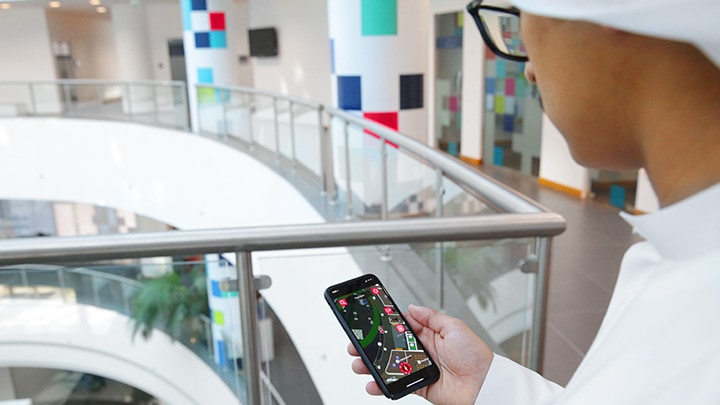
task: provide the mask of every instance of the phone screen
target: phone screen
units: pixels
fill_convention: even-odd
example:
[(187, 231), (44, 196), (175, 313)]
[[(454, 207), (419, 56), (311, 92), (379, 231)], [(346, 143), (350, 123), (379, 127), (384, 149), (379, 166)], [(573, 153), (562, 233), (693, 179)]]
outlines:
[(354, 345), (364, 353), (364, 359), (368, 368), (373, 368), (373, 374), (387, 396), (397, 398), (436, 380), (439, 375), (439, 370), (405, 320), (385, 288), (375, 276), (367, 275), (330, 288), (325, 292), (336, 314), (351, 338), (355, 338)]

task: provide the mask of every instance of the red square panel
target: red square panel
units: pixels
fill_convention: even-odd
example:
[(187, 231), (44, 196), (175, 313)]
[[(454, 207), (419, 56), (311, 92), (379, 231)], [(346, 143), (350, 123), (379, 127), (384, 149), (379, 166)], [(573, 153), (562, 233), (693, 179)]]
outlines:
[(210, 26), (210, 30), (215, 31), (220, 31), (225, 30), (225, 24), (226, 26), (225, 17), (225, 13), (221, 12), (210, 12), (209, 14)]
[[(364, 118), (381, 124), (387, 127), (396, 131), (398, 130), (398, 112), (364, 112), (363, 114)], [(374, 137), (379, 139), (381, 137), (370, 130), (365, 130), (364, 132)], [(397, 148), (397, 145), (386, 141), (388, 145), (390, 145)]]

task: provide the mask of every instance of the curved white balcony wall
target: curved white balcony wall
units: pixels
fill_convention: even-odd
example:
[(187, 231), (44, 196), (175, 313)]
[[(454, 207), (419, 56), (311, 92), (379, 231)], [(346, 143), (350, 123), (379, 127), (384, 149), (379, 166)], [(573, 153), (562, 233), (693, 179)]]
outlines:
[(131, 211), (185, 229), (199, 229), (325, 222), (322, 218), (291, 184), (263, 165), (244, 154), (214, 141), (187, 133), (134, 124), (85, 120), (18, 118), (0, 120), (0, 198), (81, 202)]
[(131, 319), (119, 313), (87, 305), (48, 300), (26, 299), (4, 299), (0, 309), (0, 367), (33, 367), (75, 370), (101, 375), (130, 385), (152, 394), (166, 404), (188, 405), (213, 404), (232, 404), (237, 402), (235, 395), (200, 358), (178, 342), (173, 343), (167, 335), (157, 329), (149, 339), (138, 338), (134, 340), (129, 339), (132, 329)]

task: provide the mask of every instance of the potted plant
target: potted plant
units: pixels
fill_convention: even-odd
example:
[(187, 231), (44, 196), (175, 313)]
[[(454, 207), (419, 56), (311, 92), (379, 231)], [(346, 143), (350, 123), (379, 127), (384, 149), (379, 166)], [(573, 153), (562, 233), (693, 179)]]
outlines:
[(192, 337), (202, 331), (202, 323), (200, 317), (209, 313), (206, 279), (204, 266), (200, 264), (183, 266), (178, 269), (166, 273), (156, 278), (144, 280), (142, 286), (132, 299), (133, 324), (133, 338), (139, 333), (147, 339), (155, 328), (159, 328), (169, 334), (173, 340), (177, 340), (184, 336)]

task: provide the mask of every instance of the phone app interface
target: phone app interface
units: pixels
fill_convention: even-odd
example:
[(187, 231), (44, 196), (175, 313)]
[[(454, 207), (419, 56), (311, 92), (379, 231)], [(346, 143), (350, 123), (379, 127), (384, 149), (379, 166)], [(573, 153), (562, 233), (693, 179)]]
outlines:
[(414, 372), (431, 365), (431, 361), (414, 335), (408, 328), (396, 308), (392, 303), (381, 285), (377, 284), (347, 295), (336, 298), (335, 303), (340, 309), (342, 316), (345, 320), (384, 381), (388, 384)]

